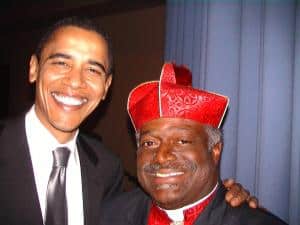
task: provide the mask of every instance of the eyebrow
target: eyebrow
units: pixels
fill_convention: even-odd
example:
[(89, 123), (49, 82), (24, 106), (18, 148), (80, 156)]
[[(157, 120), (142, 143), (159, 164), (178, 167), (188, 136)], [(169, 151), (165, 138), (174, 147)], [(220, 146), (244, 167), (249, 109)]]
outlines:
[(47, 59), (48, 61), (48, 59), (59, 58), (64, 58), (69, 59), (73, 58), (69, 55), (62, 53), (53, 53), (55, 54), (51, 54)]
[(146, 135), (152, 132), (148, 130), (145, 131), (141, 132), (138, 133), (138, 137), (140, 137), (144, 135)]

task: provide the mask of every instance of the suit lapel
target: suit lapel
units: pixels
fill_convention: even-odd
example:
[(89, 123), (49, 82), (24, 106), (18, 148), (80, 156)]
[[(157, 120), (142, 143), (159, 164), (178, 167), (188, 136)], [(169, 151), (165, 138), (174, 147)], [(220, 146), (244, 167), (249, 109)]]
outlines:
[(101, 194), (102, 185), (99, 184), (98, 174), (99, 168), (97, 168), (99, 159), (92, 146), (80, 135), (78, 135), (78, 139), (77, 144), (81, 167), (82, 185), (83, 198), (84, 218), (84, 224), (89, 225), (97, 225), (99, 222), (100, 207), (101, 197), (100, 192)]
[(226, 204), (226, 202), (224, 205), (225, 194), (225, 190), (221, 180), (219, 180), (219, 187), (217, 188), (217, 192), (215, 197), (214, 198), (204, 210), (201, 214), (196, 220), (194, 224), (197, 225), (206, 224), (210, 224), (217, 225), (222, 224), (222, 216), (225, 210)]
[(6, 173), (14, 181), (9, 184), (6, 191), (14, 196), (9, 196), (10, 200), (10, 204), (15, 207), (16, 218), (19, 214), (19, 219), (25, 218), (32, 224), (42, 224), (43, 222), (34, 176), (32, 164), (25, 132), (25, 127), (24, 116), (12, 122), (3, 130), (2, 137), (5, 141), (2, 147), (2, 152), (9, 158), (6, 160), (10, 162), (10, 164), (1, 168), (1, 174), (5, 175)]
[(133, 201), (131, 206), (129, 208), (132, 210), (128, 210), (127, 218), (128, 222), (128, 223), (125, 224), (136, 225), (147, 225), (148, 223), (148, 219), (152, 202), (150, 198), (141, 190), (135, 194), (139, 196), (137, 201)]

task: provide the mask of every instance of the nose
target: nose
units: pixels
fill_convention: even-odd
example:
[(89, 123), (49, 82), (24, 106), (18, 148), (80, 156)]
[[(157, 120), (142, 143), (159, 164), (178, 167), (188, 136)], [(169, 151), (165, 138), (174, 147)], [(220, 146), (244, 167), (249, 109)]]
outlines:
[(176, 159), (176, 155), (174, 154), (172, 146), (169, 144), (161, 144), (159, 148), (157, 150), (154, 159), (154, 161), (159, 163), (162, 164), (166, 162), (175, 160)]
[(81, 68), (79, 68), (73, 67), (69, 72), (67, 75), (66, 80), (67, 84), (74, 89), (82, 88), (85, 85), (84, 74)]

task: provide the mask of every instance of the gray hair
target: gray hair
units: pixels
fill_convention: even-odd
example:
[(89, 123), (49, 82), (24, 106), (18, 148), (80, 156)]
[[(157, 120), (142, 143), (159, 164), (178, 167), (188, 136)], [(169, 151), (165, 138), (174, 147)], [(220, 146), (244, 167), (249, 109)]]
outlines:
[(135, 135), (137, 148), (139, 148), (139, 145), (140, 133), (139, 131), (136, 131)]
[(221, 143), (223, 142), (222, 131), (220, 129), (216, 128), (213, 127), (209, 125), (205, 125), (204, 128), (207, 134), (208, 138), (208, 151), (210, 152), (217, 143)]

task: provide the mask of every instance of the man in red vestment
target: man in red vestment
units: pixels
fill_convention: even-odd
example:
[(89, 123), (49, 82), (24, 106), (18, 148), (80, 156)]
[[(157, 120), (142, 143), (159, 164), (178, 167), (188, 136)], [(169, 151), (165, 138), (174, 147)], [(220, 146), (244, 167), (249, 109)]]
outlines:
[(143, 189), (133, 191), (117, 198), (107, 205), (103, 222), (110, 224), (173, 225), (204, 225), (208, 224), (219, 225), (281, 225), (285, 223), (275, 216), (261, 209), (252, 209), (246, 204), (236, 207), (232, 207), (226, 203), (225, 196), (226, 190), (219, 177), (219, 165), (223, 143), (220, 127), (229, 103), (228, 97), (203, 90), (192, 88), (191, 83), (192, 79), (191, 74), (187, 68), (174, 65), (167, 62), (163, 67), (160, 80), (144, 83), (132, 90), (129, 96), (127, 108), (136, 133), (137, 147), (137, 174), (139, 182)]

